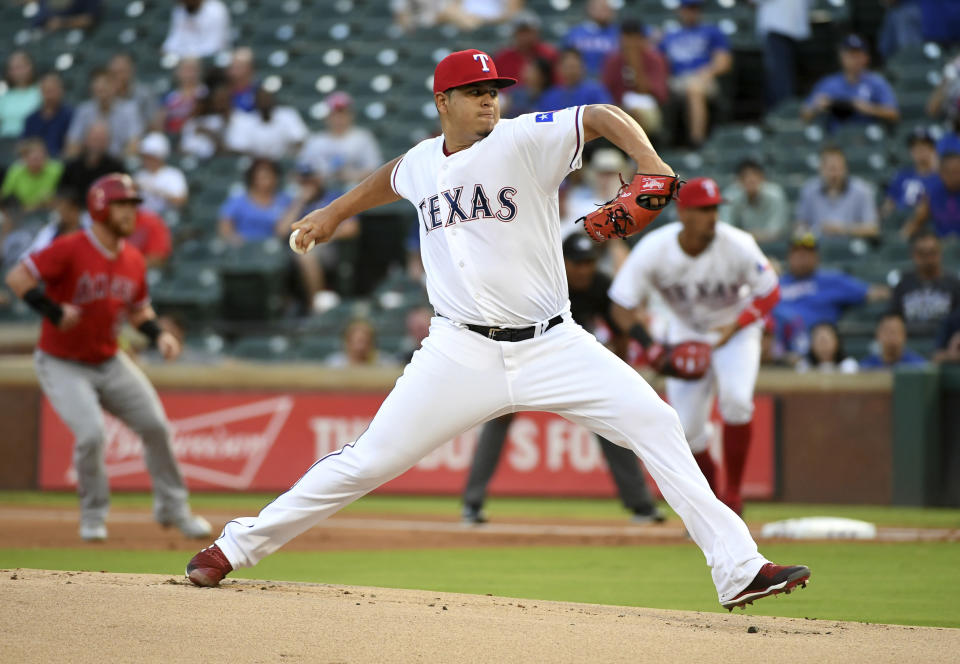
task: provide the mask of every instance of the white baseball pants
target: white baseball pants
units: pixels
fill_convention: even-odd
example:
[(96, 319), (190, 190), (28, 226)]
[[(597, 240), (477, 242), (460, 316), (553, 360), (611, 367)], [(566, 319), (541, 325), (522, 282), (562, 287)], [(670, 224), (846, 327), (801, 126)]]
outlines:
[[(753, 400), (760, 364), (762, 329), (759, 325), (752, 325), (739, 331), (726, 344), (712, 351), (710, 368), (704, 377), (695, 381), (670, 378), (666, 379), (666, 395), (669, 402), (677, 412), (692, 452), (699, 453), (707, 449), (711, 433), (709, 420), (715, 394), (718, 400), (718, 407), (723, 421), (729, 424), (745, 424), (751, 421), (754, 408)], [(709, 336), (703, 336), (702, 340), (709, 341)]]
[(404, 472), (437, 447), (471, 427), (502, 414), (519, 411), (548, 411), (557, 413), (638, 454), (672, 508), (681, 516), (691, 536), (705, 554), (721, 602), (729, 599), (751, 582), (766, 559), (760, 555), (745, 524), (715, 497), (694, 460), (676, 414), (640, 376), (567, 316), (564, 322), (540, 336), (521, 342), (495, 342), (439, 316), (432, 320), (430, 333), (380, 408), (367, 430), (355, 441), (317, 461), (293, 487), (263, 509), (257, 517), (239, 518), (228, 523), (217, 543), (234, 568), (251, 566), (296, 536), (382, 484)]

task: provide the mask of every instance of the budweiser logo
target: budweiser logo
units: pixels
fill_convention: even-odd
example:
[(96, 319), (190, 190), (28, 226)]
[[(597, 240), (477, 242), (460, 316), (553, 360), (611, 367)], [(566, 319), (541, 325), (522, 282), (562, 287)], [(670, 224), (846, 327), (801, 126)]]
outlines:
[[(171, 421), (172, 445), (184, 476), (230, 489), (244, 489), (248, 488), (291, 413), (294, 403), (293, 397), (279, 396)], [(105, 413), (106, 440), (105, 445), (105, 458), (108, 476), (112, 478), (144, 472), (143, 445), (139, 437), (117, 419)], [(67, 479), (72, 483), (76, 482), (76, 469), (72, 464), (67, 473)]]

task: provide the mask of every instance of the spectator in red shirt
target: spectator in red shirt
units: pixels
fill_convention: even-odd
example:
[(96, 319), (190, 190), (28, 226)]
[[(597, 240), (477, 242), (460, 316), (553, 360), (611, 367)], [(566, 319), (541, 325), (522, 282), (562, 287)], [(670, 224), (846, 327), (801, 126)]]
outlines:
[(512, 45), (501, 50), (494, 55), (494, 59), (498, 73), (502, 76), (522, 80), (523, 69), (527, 64), (537, 59), (546, 60), (552, 66), (556, 65), (558, 57), (558, 50), (551, 45), (541, 40), (540, 31), (540, 20), (537, 15), (529, 11), (521, 11), (513, 21), (514, 32)]
[(171, 234), (164, 220), (157, 214), (141, 206), (137, 208), (135, 226), (133, 232), (125, 241), (135, 247), (143, 254), (149, 268), (162, 267), (170, 256), (172, 249)]
[(613, 97), (616, 103), (633, 116), (649, 135), (659, 133), (662, 123), (660, 106), (667, 102), (669, 68), (663, 55), (650, 43), (646, 26), (635, 20), (629, 19), (622, 22), (620, 36), (620, 50), (610, 54), (605, 61), (602, 73), (602, 81)]

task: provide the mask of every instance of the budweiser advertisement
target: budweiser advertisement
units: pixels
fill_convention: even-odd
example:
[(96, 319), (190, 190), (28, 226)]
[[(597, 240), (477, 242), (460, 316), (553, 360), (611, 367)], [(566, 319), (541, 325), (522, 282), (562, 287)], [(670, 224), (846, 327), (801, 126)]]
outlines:
[[(281, 491), (293, 484), (313, 462), (361, 436), (387, 393), (329, 393), (305, 392), (283, 393), (217, 392), (167, 390), (160, 395), (172, 426), (174, 449), (189, 488), (196, 490), (241, 491)], [(553, 414), (535, 412), (518, 414), (511, 425), (503, 457), (490, 488), (491, 494), (614, 497), (615, 491), (601, 451), (592, 434), (581, 427)], [(473, 429), (442, 445), (405, 473), (377, 490), (381, 493), (428, 494), (458, 494), (463, 487), (477, 440), (478, 429)], [(117, 420), (107, 415), (104, 454), (112, 488), (144, 491), (150, 488), (140, 438)], [(77, 485), (72, 456), (73, 436), (45, 400), (42, 411), (39, 486), (44, 489), (70, 489)], [(757, 396), (753, 439), (745, 475), (745, 496), (756, 499), (774, 496), (773, 405), (771, 396)], [(720, 441), (715, 439), (711, 448), (719, 462)]]

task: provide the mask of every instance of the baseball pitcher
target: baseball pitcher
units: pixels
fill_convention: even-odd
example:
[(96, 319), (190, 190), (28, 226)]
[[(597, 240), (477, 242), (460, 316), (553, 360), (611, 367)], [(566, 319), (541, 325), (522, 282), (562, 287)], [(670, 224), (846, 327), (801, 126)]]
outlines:
[(381, 167), (350, 192), (293, 224), (299, 250), (330, 239), (342, 221), (369, 208), (404, 198), (416, 208), (429, 298), (435, 310), (429, 334), (361, 437), (315, 463), (289, 491), (276, 499), (256, 516), (231, 520), (217, 541), (190, 560), (186, 574), (196, 585), (215, 586), (232, 569), (251, 566), (299, 534), (410, 467), (440, 445), (473, 426), (508, 413), (531, 410), (555, 412), (638, 454), (706, 557), (721, 604), (729, 608), (806, 583), (810, 571), (805, 566), (782, 567), (769, 562), (759, 552), (745, 524), (714, 495), (689, 450), (676, 412), (630, 367), (571, 319), (558, 216), (558, 187), (567, 174), (580, 167), (584, 143), (602, 135), (630, 155), (642, 170), (593, 228), (593, 237), (621, 237), (645, 227), (672, 198), (678, 179), (654, 151), (642, 129), (624, 111), (610, 105), (591, 105), (500, 120), (499, 90), (516, 82), (499, 76), (492, 58), (478, 49), (450, 53), (434, 70), (434, 100), (439, 112), (443, 135), (428, 139)]

